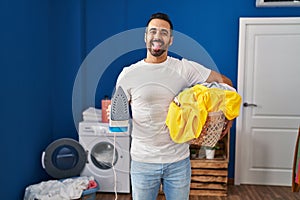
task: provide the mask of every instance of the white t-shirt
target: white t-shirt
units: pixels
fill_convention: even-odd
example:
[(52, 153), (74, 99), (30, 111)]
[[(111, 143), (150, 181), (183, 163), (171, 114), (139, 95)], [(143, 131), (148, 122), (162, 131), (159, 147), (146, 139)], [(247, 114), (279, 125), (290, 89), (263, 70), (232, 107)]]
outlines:
[(195, 62), (184, 59), (180, 60), (169, 56), (165, 62), (156, 64), (147, 63), (143, 60), (124, 68), (120, 74), (117, 81), (117, 89), (120, 85), (126, 94), (131, 104), (132, 114), (132, 129), (131, 158), (136, 161), (152, 163), (169, 163), (179, 161), (189, 156), (189, 144), (178, 144), (173, 142), (170, 137), (168, 128), (166, 127), (165, 122), (169, 105), (177, 94), (185, 88), (196, 84), (205, 82), (209, 76), (211, 70)]

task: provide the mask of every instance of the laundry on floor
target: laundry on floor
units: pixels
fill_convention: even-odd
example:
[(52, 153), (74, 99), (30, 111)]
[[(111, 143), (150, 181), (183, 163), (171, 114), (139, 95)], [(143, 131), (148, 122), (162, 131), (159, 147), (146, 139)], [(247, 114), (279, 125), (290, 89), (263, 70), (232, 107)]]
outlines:
[(91, 176), (80, 176), (82, 177), (69, 178), (61, 180), (54, 180), (44, 181), (37, 184), (31, 185), (26, 188), (24, 198), (23, 200), (62, 200), (79, 199), (82, 195), (85, 190), (87, 190), (98, 187), (98, 186), (93, 177)]

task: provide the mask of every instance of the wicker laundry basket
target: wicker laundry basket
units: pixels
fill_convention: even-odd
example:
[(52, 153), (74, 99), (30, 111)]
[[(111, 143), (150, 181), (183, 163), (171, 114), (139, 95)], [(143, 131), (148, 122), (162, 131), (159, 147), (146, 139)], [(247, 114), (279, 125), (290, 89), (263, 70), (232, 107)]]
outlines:
[(218, 111), (220, 112), (210, 112), (207, 117), (206, 122), (203, 127), (200, 136), (190, 141), (190, 144), (198, 146), (201, 146), (214, 147), (217, 143), (222, 137), (222, 131), (226, 128), (227, 122), (227, 120), (224, 115), (222, 111)]

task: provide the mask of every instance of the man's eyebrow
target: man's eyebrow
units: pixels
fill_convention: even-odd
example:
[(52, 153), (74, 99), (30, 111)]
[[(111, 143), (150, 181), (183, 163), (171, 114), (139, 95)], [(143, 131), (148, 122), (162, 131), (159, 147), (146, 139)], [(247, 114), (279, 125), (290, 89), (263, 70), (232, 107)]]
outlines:
[(152, 27), (148, 30), (157, 30), (157, 28), (156, 27)]
[[(169, 33), (170, 31), (170, 30), (165, 28), (161, 28), (160, 31), (161, 31)], [(151, 27), (150, 26), (149, 31), (152, 30), (158, 30), (158, 28), (156, 27)]]

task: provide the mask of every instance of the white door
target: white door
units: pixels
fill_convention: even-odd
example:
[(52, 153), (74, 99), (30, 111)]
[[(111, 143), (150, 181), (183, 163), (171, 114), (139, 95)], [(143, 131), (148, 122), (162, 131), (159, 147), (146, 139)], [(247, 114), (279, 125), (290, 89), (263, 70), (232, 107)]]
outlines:
[(239, 52), (238, 75), (238, 91), (242, 96), (244, 105), (242, 106), (240, 115), (237, 119), (236, 136), (235, 184), (252, 184), (275, 185), (291, 185), (292, 179), (292, 169), (294, 149), (296, 142), (297, 131), (300, 124), (300, 18), (240, 18)]

